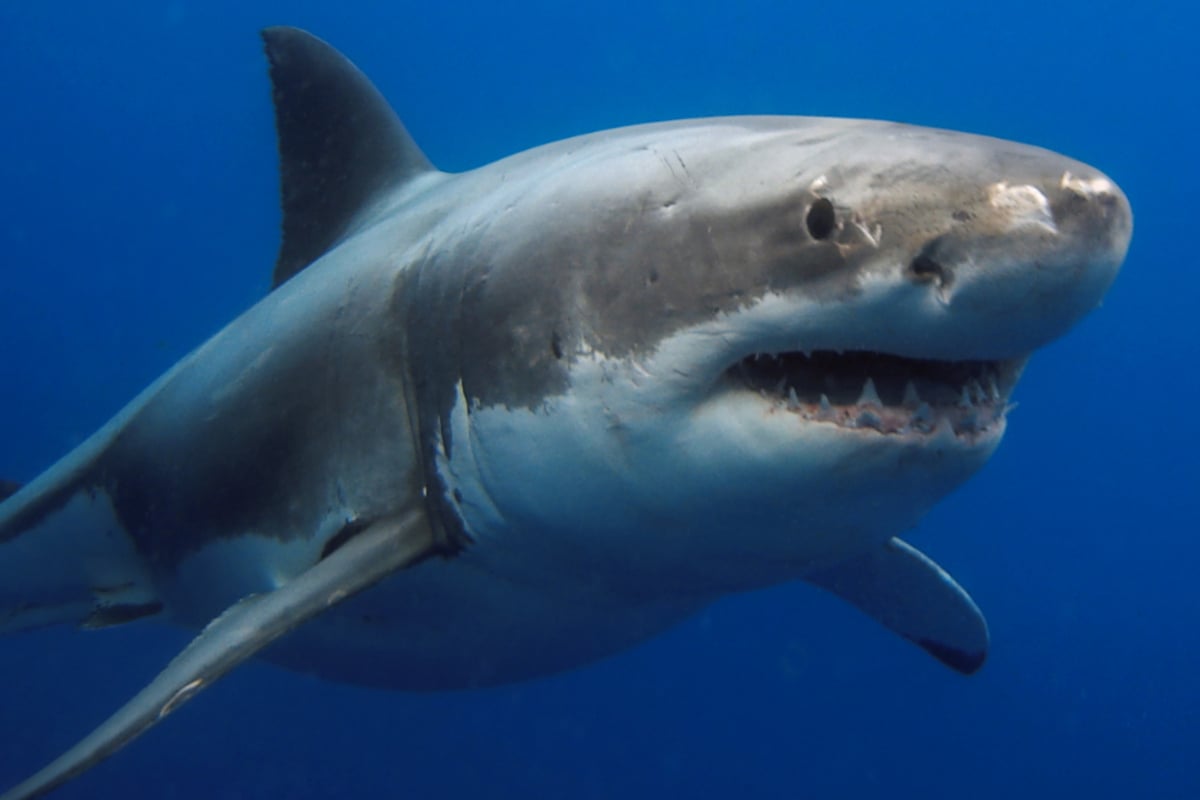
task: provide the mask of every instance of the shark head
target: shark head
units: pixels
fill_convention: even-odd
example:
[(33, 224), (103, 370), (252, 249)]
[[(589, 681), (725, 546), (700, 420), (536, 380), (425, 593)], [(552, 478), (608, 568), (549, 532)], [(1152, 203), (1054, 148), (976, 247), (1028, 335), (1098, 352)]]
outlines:
[(732, 118), (630, 128), (546, 146), (452, 180), (479, 183), (478, 202), (465, 204), (444, 220), (454, 245), (439, 246), (436, 230), (412, 282), (423, 287), (410, 311), (425, 360), (415, 355), (418, 373), (432, 375), (426, 453), (447, 518), (475, 540), (510, 531), (618, 554), (635, 540), (640, 560), (660, 574), (665, 564), (726, 587), (791, 576), (898, 534), (984, 464), (1002, 437), (1014, 387), (1029, 354), (1062, 334), (1099, 303), (1122, 263), (1133, 227), (1129, 205), (1116, 184), (1091, 167), (1044, 150), (972, 135), (870, 121), (787, 118)]

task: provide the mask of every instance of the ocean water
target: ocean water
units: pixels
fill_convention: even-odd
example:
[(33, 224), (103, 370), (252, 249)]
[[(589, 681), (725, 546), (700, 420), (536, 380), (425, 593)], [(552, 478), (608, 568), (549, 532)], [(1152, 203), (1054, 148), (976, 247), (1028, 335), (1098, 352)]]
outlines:
[[(551, 139), (630, 123), (716, 114), (783, 113), (886, 118), (997, 135), (1056, 149), (1106, 170), (1131, 197), (1137, 228), (1125, 268), (1102, 308), (1030, 363), (1004, 445), (983, 473), (937, 508), (908, 538), (956, 575), (989, 617), (993, 652), (981, 673), (963, 679), (833, 599), (800, 584), (728, 599), (642, 647), (570, 674), (488, 691), (420, 695), (344, 687), (254, 663), (243, 667), (110, 761), (61, 791), (61, 798), (548, 797), (962, 798), (1200, 796), (1200, 632), (1197, 331), (1197, 53), (1190, 5), (1152, 2), (860, 3), (731, 2), (341, 3), (159, 0), (118, 3), (4, 3), (0, 16), (0, 476), (27, 480), (89, 434), (149, 381), (267, 292), (279, 226), (272, 114), (257, 29), (273, 23), (303, 26), (340, 47), (378, 83), (435, 164), (461, 171)], [(152, 624), (90, 633), (51, 629), (0, 641), (0, 784), (8, 785), (59, 752), (130, 696), (188, 641), (188, 633)]]

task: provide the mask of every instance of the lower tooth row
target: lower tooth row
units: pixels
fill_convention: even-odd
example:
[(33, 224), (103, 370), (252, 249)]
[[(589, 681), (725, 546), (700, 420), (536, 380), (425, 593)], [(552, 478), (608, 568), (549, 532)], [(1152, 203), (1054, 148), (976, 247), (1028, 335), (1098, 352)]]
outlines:
[[(956, 406), (964, 410), (981, 405), (1000, 403), (1001, 395), (994, 378), (989, 377), (987, 390), (976, 379), (962, 386)], [(854, 406), (884, 408), (884, 404), (880, 397), (874, 380), (868, 377)], [(919, 409), (929, 405), (922, 400), (912, 380), (906, 382), (901, 403), (903, 407), (910, 409)], [(794, 410), (800, 403), (795, 388), (787, 385), (786, 377), (782, 377), (775, 386), (774, 395), (786, 395), (789, 410)], [(818, 403), (823, 409), (832, 405), (827, 396), (822, 392)]]
[[(983, 430), (1002, 418), (1012, 406), (991, 409), (991, 414), (986, 410), (973, 405), (966, 407), (956, 406), (951, 413), (936, 413), (933, 406), (922, 400), (910, 412), (899, 419), (895, 410), (888, 410), (882, 407), (862, 404), (852, 407), (834, 407), (825, 394), (821, 395), (815, 409), (801, 402), (793, 388), (789, 388), (786, 400), (786, 409), (791, 412), (802, 412), (805, 417), (820, 422), (827, 422), (859, 428), (868, 428), (883, 432), (902, 432), (915, 431), (926, 434), (931, 433), (943, 426), (958, 433), (965, 433)], [(856, 409), (858, 413), (851, 415), (852, 409)]]

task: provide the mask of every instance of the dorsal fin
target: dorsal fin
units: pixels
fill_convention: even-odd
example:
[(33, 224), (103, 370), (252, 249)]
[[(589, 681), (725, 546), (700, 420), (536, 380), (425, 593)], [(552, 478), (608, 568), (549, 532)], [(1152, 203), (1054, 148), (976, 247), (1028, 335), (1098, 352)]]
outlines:
[(280, 285), (321, 256), (345, 234), (361, 210), (387, 188), (434, 169), (380, 93), (359, 69), (334, 48), (303, 30), (280, 26), (262, 30), (272, 83), (280, 161), (283, 238), (273, 277), (273, 286)]

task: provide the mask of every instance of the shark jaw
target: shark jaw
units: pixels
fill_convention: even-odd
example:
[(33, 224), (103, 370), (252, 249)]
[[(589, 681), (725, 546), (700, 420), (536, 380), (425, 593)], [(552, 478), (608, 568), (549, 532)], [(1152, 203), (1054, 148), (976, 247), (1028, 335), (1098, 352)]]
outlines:
[(713, 391), (756, 393), (773, 413), (788, 413), (808, 424), (819, 424), (917, 441), (941, 431), (950, 432), (965, 443), (985, 442), (1002, 436), (1011, 393), (1026, 359), (949, 361), (911, 358), (870, 351), (821, 351), (755, 352), (725, 370)]
[[(924, 447), (937, 440), (939, 448), (962, 453), (969, 462), (993, 451), (1004, 434), (1011, 396), (1030, 355), (1005, 350), (1003, 330), (993, 340), (953, 341), (927, 346), (934, 339), (923, 331), (936, 325), (944, 307), (914, 305), (906, 292), (883, 292), (870, 297), (847, 298), (837, 303), (820, 303), (777, 296), (666, 340), (654, 353), (636, 364), (651, 405), (693, 407), (693, 417), (717, 408), (743, 418), (742, 431), (761, 426), (779, 441), (804, 437), (804, 432), (823, 432), (824, 437), (848, 436), (865, 447)], [(885, 335), (875, 325), (878, 319), (891, 320)]]

